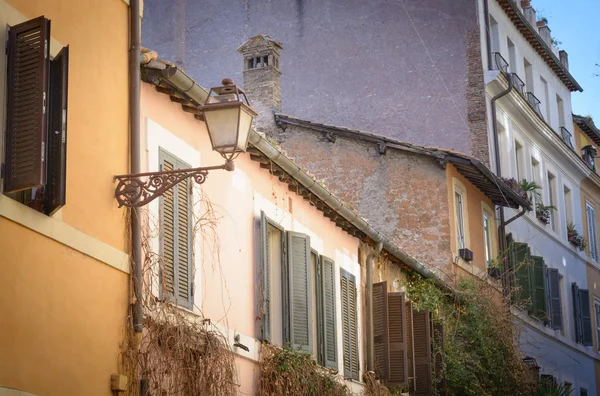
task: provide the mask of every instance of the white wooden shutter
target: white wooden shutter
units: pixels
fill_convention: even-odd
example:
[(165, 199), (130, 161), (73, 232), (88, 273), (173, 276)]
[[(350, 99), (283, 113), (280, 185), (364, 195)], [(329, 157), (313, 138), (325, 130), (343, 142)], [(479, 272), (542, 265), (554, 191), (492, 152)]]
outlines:
[(288, 246), (287, 281), (288, 285), (287, 290), (289, 294), (288, 302), (289, 334), (289, 342), (292, 347), (299, 349), (308, 353), (312, 353), (311, 314), (312, 299), (310, 291), (310, 240), (307, 235), (291, 231), (287, 232), (288, 238)]

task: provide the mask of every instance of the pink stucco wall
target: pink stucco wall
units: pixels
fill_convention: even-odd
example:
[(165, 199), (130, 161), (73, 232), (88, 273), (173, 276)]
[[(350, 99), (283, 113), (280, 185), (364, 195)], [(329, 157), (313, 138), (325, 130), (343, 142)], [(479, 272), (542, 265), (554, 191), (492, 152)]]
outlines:
[[(263, 169), (246, 154), (242, 154), (235, 161), (236, 168), (235, 172), (217, 171), (211, 172), (202, 188), (212, 203), (219, 218), (217, 229), (218, 246), (212, 246), (208, 243), (201, 243), (201, 263), (196, 265), (196, 304), (206, 318), (247, 337), (249, 343), (258, 336), (257, 331), (256, 271), (258, 246), (255, 225), (261, 210), (287, 230), (303, 232), (310, 235), (312, 248), (336, 261), (336, 270), (344, 268), (359, 277), (358, 252), (359, 240), (343, 231), (301, 197), (288, 190), (288, 186)], [(156, 92), (152, 85), (142, 84), (142, 124), (143, 170), (152, 169), (149, 163), (151, 156), (149, 151), (157, 148), (148, 146), (147, 124), (155, 123), (176, 136), (170, 141), (197, 150), (200, 166), (220, 165), (224, 161), (217, 153), (213, 152), (204, 123), (196, 120), (191, 114), (183, 112), (178, 104), (171, 102), (168, 96)], [(255, 360), (258, 351), (253, 351), (251, 345), (251, 353), (246, 355), (249, 359), (239, 357), (238, 364), (242, 394), (255, 394), (258, 370)], [(341, 361), (341, 332), (338, 332), (338, 348)], [(359, 285), (359, 299), (363, 290)], [(358, 329), (361, 340), (362, 329)]]

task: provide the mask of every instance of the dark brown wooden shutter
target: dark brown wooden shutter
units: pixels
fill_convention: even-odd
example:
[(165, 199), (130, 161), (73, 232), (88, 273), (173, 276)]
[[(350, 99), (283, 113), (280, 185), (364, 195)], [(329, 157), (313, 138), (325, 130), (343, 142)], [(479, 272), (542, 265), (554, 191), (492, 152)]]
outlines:
[(407, 362), (407, 357), (405, 321), (405, 314), (404, 297), (403, 293), (388, 293), (388, 300), (389, 334), (389, 350), (390, 360), (389, 379), (387, 383), (390, 386), (399, 386), (406, 385), (408, 377)]
[(413, 326), (413, 317), (412, 304), (410, 301), (406, 301), (405, 306), (406, 332), (407, 330), (407, 364), (408, 380), (409, 388), (414, 388), (414, 380), (415, 376), (414, 367), (414, 344), (413, 333), (414, 335)]
[(415, 395), (420, 395), (427, 396), (431, 395), (433, 391), (432, 384), (432, 369), (431, 365), (432, 361), (431, 351), (430, 324), (430, 316), (428, 311), (413, 311), (414, 354), (415, 358)]
[(51, 215), (66, 204), (66, 155), (68, 78), (69, 47), (64, 47), (56, 57), (51, 61), (50, 72), (50, 88), (49, 93), (50, 101), (48, 139), (47, 182), (44, 193), (45, 203), (45, 213)]
[(573, 313), (575, 332), (576, 343), (582, 343), (583, 334), (582, 333), (582, 322), (581, 307), (579, 289), (578, 285), (574, 281), (572, 284)]
[(7, 121), (5, 166), (5, 192), (14, 192), (46, 184), (47, 97), (48, 91), (50, 20), (40, 17), (9, 28), (8, 56)]
[(434, 358), (435, 386), (437, 395), (442, 396), (446, 395), (447, 391), (444, 355), (445, 357), (445, 338), (443, 324), (437, 321), (433, 323), (433, 330), (434, 350), (433, 348)]
[(387, 381), (389, 377), (389, 354), (388, 315), (388, 306), (387, 281), (373, 284), (373, 326), (375, 371), (379, 379)]
[(592, 346), (592, 335), (590, 301), (590, 297), (588, 289), (579, 289), (580, 300), (581, 308), (581, 314), (582, 336), (582, 344), (585, 346)]

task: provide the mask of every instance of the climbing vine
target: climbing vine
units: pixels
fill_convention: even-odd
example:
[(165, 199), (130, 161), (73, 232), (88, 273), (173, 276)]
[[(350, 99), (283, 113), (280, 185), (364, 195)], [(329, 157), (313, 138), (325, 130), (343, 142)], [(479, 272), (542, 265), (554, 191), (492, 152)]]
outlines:
[[(120, 372), (128, 377), (128, 395), (186, 396), (191, 395), (227, 396), (236, 394), (238, 387), (234, 356), (226, 340), (209, 319), (203, 317), (196, 306), (194, 312), (181, 309), (161, 293), (164, 287), (160, 279), (165, 266), (160, 254), (155, 249), (161, 223), (144, 207), (138, 220), (142, 230), (142, 292), (140, 297), (143, 311), (143, 330), (140, 334), (133, 331), (131, 318), (134, 304), (130, 305), (125, 335), (120, 358)], [(220, 265), (219, 246), (216, 229), (219, 218), (207, 196), (198, 188), (192, 196), (200, 198), (195, 202), (193, 212), (202, 214), (193, 218), (192, 238), (200, 240), (205, 251), (212, 252), (212, 267)], [(133, 286), (134, 262), (131, 267), (131, 283)], [(199, 269), (192, 267), (191, 277)], [(132, 218), (129, 211), (126, 218)]]

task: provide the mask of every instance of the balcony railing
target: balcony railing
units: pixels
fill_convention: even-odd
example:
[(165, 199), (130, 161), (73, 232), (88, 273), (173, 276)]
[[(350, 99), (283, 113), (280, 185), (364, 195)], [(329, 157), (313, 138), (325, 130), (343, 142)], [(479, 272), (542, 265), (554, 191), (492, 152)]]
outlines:
[(526, 98), (531, 107), (535, 110), (542, 119), (544, 119), (543, 115), (542, 115), (540, 106), (541, 102), (533, 93), (529, 92), (526, 93)]
[(510, 73), (514, 88), (515, 87), (523, 96), (525, 93), (524, 89), (525, 85), (525, 84), (521, 78), (515, 73)]
[(501, 55), (501, 54), (497, 52), (493, 52), (492, 55), (494, 59), (494, 69), (497, 70), (507, 73), (509, 64), (508, 63)]
[(597, 150), (594, 146), (590, 145), (589, 145), (582, 148), (582, 158), (589, 168), (596, 172), (595, 162), (595, 158), (597, 155)]
[(564, 142), (568, 144), (571, 149), (574, 149), (573, 144), (571, 140), (572, 135), (565, 127), (561, 126), (560, 129), (561, 135)]

